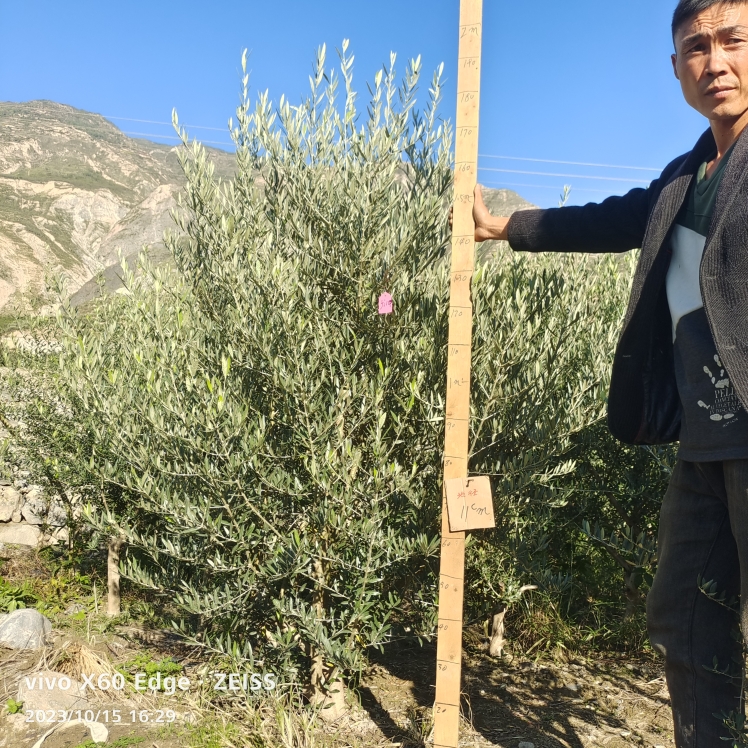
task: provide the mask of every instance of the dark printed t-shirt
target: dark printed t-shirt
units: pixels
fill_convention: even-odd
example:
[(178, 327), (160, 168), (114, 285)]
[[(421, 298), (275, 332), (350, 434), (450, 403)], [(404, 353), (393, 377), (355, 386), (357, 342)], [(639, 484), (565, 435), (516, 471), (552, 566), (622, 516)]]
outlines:
[(672, 258), (666, 281), (668, 300), (673, 323), (675, 374), (683, 411), (678, 458), (690, 461), (701, 462), (748, 458), (748, 414), (738, 398), (717, 352), (702, 300), (699, 278), (700, 265), (716, 199), (717, 190), (730, 154), (729, 150), (709, 179), (705, 175), (707, 164), (702, 165), (690, 189), (684, 205), (678, 216), (672, 237)]

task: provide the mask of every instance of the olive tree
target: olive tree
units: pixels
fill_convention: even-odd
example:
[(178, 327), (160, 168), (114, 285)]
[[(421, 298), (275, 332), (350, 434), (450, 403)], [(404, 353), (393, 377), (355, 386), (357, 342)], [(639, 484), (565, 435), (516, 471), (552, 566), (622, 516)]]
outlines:
[[(86, 468), (102, 488), (91, 497), (85, 516), (97, 538), (125, 542), (119, 567), (125, 579), (164, 596), (177, 608), (180, 630), (206, 646), (281, 672), (283, 682), (304, 681), (315, 700), (324, 699), (333, 683), (360, 670), (367, 649), (400, 634), (431, 636), (435, 628), (446, 366), (449, 246), (446, 213), (452, 186), (451, 130), (437, 115), (442, 70), (433, 77), (425, 110), (414, 107), (421, 61), (412, 61), (400, 86), (396, 84), (394, 60), (374, 78), (365, 112), (359, 112), (352, 81), (352, 58), (343, 44), (339, 74), (326, 72), (324, 47), (318, 54), (308, 98), (297, 107), (282, 98), (276, 109), (264, 93), (251, 108), (246, 71), (236, 124), (230, 123), (236, 149), (236, 173), (229, 181), (216, 179), (207, 152), (179, 127), (185, 186), (167, 241), (176, 269), (152, 267), (143, 254), (138, 274), (124, 265), (124, 292), (101, 300), (90, 314), (65, 305), (59, 317), (58, 392), (76, 411), (91, 439)], [(470, 540), (467, 608), (482, 616), (498, 604), (510, 605), (527, 586), (562, 589), (567, 576), (548, 546), (556, 511), (574, 500), (574, 476), (579, 468), (578, 435), (603, 419), (608, 364), (631, 270), (614, 259), (515, 256), (505, 251), (478, 264), (473, 283), (475, 313), (470, 471), (492, 475), (499, 527)], [(394, 298), (393, 314), (379, 315), (376, 301), (385, 291)]]
[[(443, 370), (444, 319), (445, 272), (435, 270), (447, 244), (444, 207), (451, 184), (449, 128), (437, 121), (440, 75), (433, 77), (428, 108), (421, 114), (413, 108), (421, 62), (413, 61), (401, 86), (396, 87), (393, 65), (376, 76), (364, 125), (360, 126), (345, 43), (341, 55), (341, 77), (325, 72), (324, 48), (319, 54), (307, 102), (296, 108), (283, 99), (276, 112), (265, 95), (250, 111), (246, 81), (236, 129), (237, 169), (233, 181), (217, 182), (203, 148), (186, 144), (180, 155), (187, 182), (174, 233), (167, 239), (179, 272), (144, 267), (143, 275), (126, 274), (125, 293), (103, 304), (94, 322), (82, 320), (70, 308), (62, 321), (68, 345), (62, 368), (70, 387), (95, 418), (102, 459), (96, 462), (105, 483), (118, 487), (123, 502), (91, 509), (89, 520), (104, 535), (127, 539), (123, 574), (141, 585), (164, 591), (197, 622), (205, 642), (218, 649), (309, 672), (315, 693), (360, 667), (362, 651), (386, 639), (394, 610), (402, 621), (421, 622), (433, 603), (425, 585), (438, 544), (435, 539), (440, 393), (430, 387)], [(396, 299), (394, 315), (378, 315), (377, 298), (386, 290)], [(342, 107), (337, 100), (339, 79), (345, 85)]]

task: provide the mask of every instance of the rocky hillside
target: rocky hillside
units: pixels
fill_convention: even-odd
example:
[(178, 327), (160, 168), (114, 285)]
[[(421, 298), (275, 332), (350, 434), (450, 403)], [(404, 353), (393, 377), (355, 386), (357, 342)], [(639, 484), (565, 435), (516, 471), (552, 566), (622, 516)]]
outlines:
[[(169, 211), (183, 179), (173, 147), (130, 138), (103, 117), (49, 101), (18, 103), (0, 102), (0, 309), (21, 298), (35, 307), (42, 303), (45, 267), (66, 275), (72, 293), (100, 271), (116, 264), (118, 249), (129, 255), (136, 254), (144, 244), (153, 245), (158, 252), (164, 230), (170, 223)], [(233, 155), (210, 149), (218, 174), (229, 175), (233, 167)]]
[[(48, 101), (20, 103), (0, 102), (0, 301), (0, 313), (17, 303), (37, 309), (47, 301), (43, 295), (45, 270), (65, 274), (74, 303), (83, 303), (98, 293), (97, 274), (102, 273), (107, 287), (115, 290), (120, 284), (118, 250), (132, 260), (145, 244), (156, 262), (169, 260), (162, 239), (164, 230), (171, 225), (170, 210), (184, 179), (173, 147), (128, 137), (102, 116)], [(486, 201), (496, 215), (532, 206), (510, 190), (486, 190)], [(233, 154), (209, 148), (218, 176), (230, 176), (234, 166)]]

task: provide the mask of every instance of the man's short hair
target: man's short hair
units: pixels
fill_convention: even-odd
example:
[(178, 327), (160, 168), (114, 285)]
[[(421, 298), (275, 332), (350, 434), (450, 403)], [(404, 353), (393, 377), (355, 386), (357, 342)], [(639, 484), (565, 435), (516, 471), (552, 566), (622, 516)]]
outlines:
[(674, 39), (679, 27), (692, 18), (710, 7), (721, 4), (730, 5), (746, 4), (748, 0), (680, 0), (674, 12), (672, 23), (672, 34)]

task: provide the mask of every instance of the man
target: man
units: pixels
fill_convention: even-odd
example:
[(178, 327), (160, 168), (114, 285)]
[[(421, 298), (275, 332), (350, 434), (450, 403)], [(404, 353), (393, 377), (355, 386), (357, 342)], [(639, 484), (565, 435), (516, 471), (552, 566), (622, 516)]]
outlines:
[(659, 565), (647, 602), (648, 629), (653, 646), (665, 655), (667, 682), (671, 696), (677, 747), (716, 748), (727, 733), (716, 713), (742, 711), (740, 682), (713, 671), (735, 668), (734, 614), (700, 590), (699, 583), (715, 581), (728, 598), (742, 593), (741, 623), (744, 636), (748, 632), (748, 303), (748, 0), (680, 0), (673, 17), (673, 67), (687, 102), (709, 120), (709, 126), (692, 151), (674, 160), (649, 187), (582, 207), (521, 211), (508, 218), (491, 217), (477, 187), (474, 206), (475, 240), (506, 239), (515, 251), (619, 252), (641, 247), (641, 254), (614, 362), (608, 406), (608, 424), (615, 437), (630, 444), (657, 444), (680, 441), (678, 461), (662, 506), (659, 534)]

